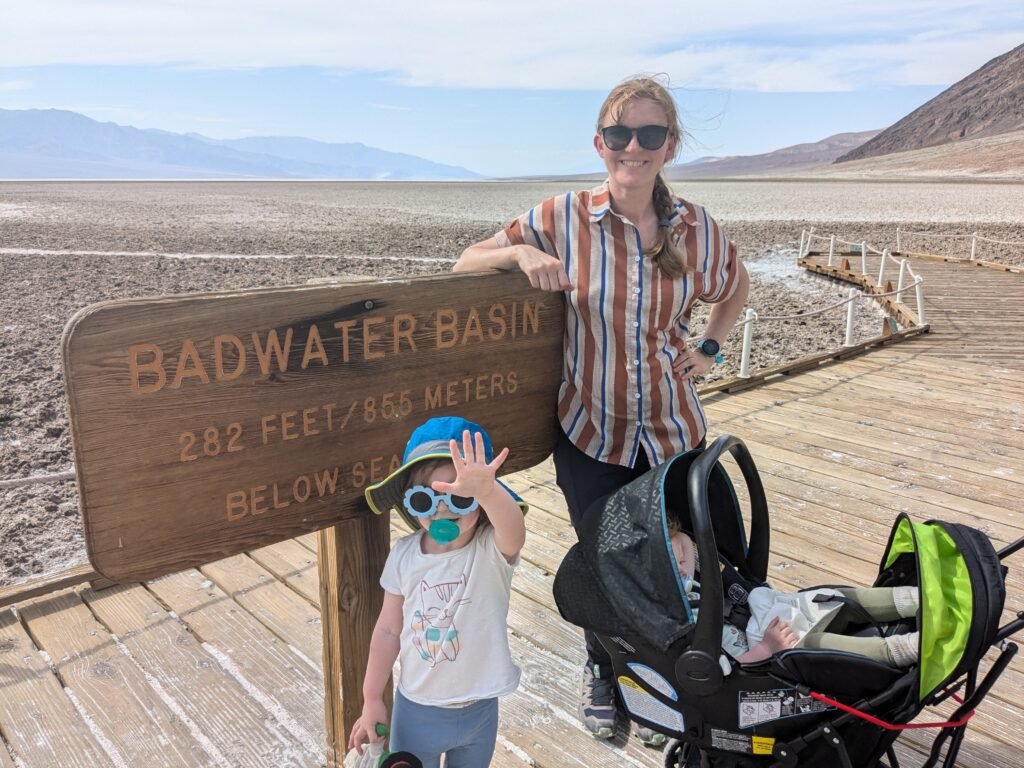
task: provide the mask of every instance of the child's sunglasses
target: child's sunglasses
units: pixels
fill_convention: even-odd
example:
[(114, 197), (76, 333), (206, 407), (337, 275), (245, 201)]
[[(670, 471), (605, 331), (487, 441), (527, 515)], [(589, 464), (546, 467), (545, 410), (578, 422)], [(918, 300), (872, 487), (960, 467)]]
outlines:
[(471, 497), (460, 496), (449, 493), (438, 493), (428, 486), (416, 485), (408, 489), (405, 493), (403, 501), (405, 509), (412, 515), (419, 518), (428, 518), (436, 512), (440, 501), (444, 501), (448, 509), (454, 514), (461, 516), (468, 515), (480, 505), (477, 500)]
[(636, 128), (616, 124), (602, 128), (600, 132), (606, 146), (613, 151), (622, 151), (628, 146), (634, 135), (636, 136), (639, 144), (643, 149), (650, 150), (660, 149), (666, 141), (669, 131), (668, 127), (659, 125), (648, 125)]

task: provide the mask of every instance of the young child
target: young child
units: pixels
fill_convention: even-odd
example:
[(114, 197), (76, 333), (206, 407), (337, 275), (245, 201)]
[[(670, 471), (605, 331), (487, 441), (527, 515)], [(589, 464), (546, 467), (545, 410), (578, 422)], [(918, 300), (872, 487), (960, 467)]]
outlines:
[(432, 418), (414, 431), (406, 447), (402, 466), (382, 482), (367, 488), (365, 496), (372, 509), (381, 515), (395, 508), (415, 532), (395, 542), (380, 578), (386, 596), (372, 636), (366, 676), (363, 684), (364, 706), (350, 736), (349, 748), (361, 752), (363, 743), (380, 741), (374, 726), (388, 721), (383, 692), (397, 657), (400, 668), (390, 731), (390, 750), (414, 753), (426, 768), (438, 768), (443, 753), (447, 768), (471, 768), (488, 765), (495, 747), (498, 721), (498, 697), (516, 690), (521, 672), (511, 658), (506, 632), (511, 580), (525, 537), (524, 504), (495, 477), (508, 455), (508, 447), (494, 457), (489, 437), (478, 425), (456, 417)]
[[(916, 617), (919, 604), (919, 590), (915, 587), (905, 587), (860, 589), (848, 588), (826, 588), (791, 594), (760, 587), (751, 590), (748, 600), (751, 616), (745, 631), (727, 623), (723, 628), (723, 648), (740, 663), (747, 664), (763, 661), (776, 653), (796, 646), (837, 650), (863, 655), (894, 667), (907, 667), (918, 661), (918, 632), (882, 637), (843, 636), (842, 631), (852, 622), (863, 622), (864, 614), (876, 623)], [(699, 570), (698, 554), (692, 538), (670, 520), (670, 542), (678, 570), (687, 592), (695, 594), (699, 586), (692, 578)], [(836, 596), (837, 600), (815, 601), (816, 596)]]

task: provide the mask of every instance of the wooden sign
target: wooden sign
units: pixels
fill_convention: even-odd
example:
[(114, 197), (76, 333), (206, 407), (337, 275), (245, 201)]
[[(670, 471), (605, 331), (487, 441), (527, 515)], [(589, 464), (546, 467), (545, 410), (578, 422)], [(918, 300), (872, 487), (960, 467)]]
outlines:
[(484, 426), (497, 449), (511, 447), (503, 474), (537, 464), (550, 453), (556, 434), (555, 406), (561, 367), (563, 315), (561, 295), (534, 290), (520, 273), (489, 273), (339, 284), (105, 302), (87, 307), (72, 318), (63, 334), (64, 365), (85, 538), (92, 567), (113, 581), (144, 580), (282, 540), (371, 513), (364, 500), (363, 489), (397, 469), (411, 429), (432, 416), (460, 415)]

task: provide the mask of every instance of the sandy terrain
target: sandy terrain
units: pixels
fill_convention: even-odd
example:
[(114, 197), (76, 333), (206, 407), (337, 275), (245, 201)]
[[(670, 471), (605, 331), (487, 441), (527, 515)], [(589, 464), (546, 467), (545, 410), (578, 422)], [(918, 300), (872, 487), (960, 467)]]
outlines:
[[(65, 322), (81, 307), (105, 299), (304, 283), (313, 278), (342, 275), (411, 275), (447, 271), (456, 255), (469, 243), (490, 235), (521, 209), (566, 188), (558, 184), (518, 183), (428, 184), (282, 183), (2, 183), (0, 197), (0, 480), (67, 471), (73, 465), (58, 346)], [(968, 255), (969, 241), (947, 237), (977, 232), (999, 240), (1024, 241), (1024, 186), (1003, 184), (920, 184), (760, 182), (682, 183), (678, 191), (707, 205), (738, 244), (754, 279), (750, 304), (762, 316), (785, 315), (834, 303), (846, 289), (797, 270), (794, 263), (801, 229), (814, 226), (816, 232), (893, 249), (896, 227), (945, 237), (903, 236), (904, 249)], [(0, 586), (86, 562), (74, 482), (55, 482), (0, 490)], [(842, 342), (846, 314), (838, 310), (819, 318), (762, 324), (755, 335), (755, 368), (839, 346)], [(979, 257), (1024, 264), (1024, 248), (981, 244)], [(730, 358), (714, 375), (733, 376), (738, 365), (739, 341), (735, 332), (725, 346)], [(879, 333), (879, 315), (862, 312), (858, 338)]]

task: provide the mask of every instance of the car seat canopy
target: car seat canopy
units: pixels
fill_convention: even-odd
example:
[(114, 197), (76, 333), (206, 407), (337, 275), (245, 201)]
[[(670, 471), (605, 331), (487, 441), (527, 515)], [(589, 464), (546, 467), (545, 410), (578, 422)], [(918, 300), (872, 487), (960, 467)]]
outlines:
[[(555, 580), (556, 602), (567, 620), (594, 631), (636, 637), (662, 651), (692, 629), (693, 620), (669, 544), (668, 518), (673, 517), (683, 530), (692, 530), (686, 492), (686, 476), (700, 450), (678, 455), (593, 504), (601, 509), (589, 509), (579, 529), (580, 542), (572, 547)], [(746, 539), (737, 499), (728, 475), (717, 464), (708, 485), (709, 504), (716, 511), (713, 525), (719, 553), (725, 557), (745, 561)]]

